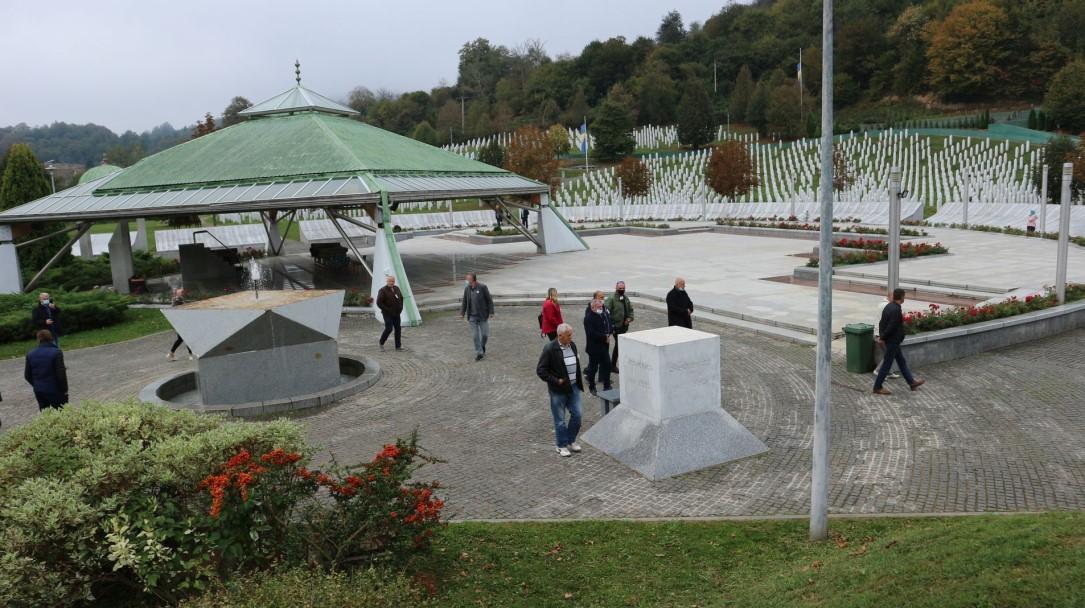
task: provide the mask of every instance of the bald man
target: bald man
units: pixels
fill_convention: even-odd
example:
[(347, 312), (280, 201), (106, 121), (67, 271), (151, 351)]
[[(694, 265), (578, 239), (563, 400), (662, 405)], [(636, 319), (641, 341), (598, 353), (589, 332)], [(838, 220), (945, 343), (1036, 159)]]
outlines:
[(667, 294), (666, 299), (668, 314), (668, 325), (692, 328), (692, 324), (693, 304), (685, 290), (685, 282), (683, 278), (679, 277), (675, 280), (673, 289)]

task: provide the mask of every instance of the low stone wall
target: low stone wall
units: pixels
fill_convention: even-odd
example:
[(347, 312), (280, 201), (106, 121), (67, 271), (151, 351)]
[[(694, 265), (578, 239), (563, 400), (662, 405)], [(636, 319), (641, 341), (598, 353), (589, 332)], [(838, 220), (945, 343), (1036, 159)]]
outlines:
[[(904, 341), (902, 349), (910, 367), (914, 369), (922, 366), (965, 357), (1021, 343), (1053, 336), (1085, 326), (1085, 302), (1075, 302), (1070, 304), (995, 320), (908, 336)], [(881, 360), (881, 349), (875, 348), (875, 361)]]

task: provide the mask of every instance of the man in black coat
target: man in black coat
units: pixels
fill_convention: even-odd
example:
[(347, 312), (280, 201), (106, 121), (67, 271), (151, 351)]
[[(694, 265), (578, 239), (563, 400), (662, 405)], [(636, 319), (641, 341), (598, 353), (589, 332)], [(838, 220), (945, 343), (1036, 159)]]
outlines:
[(899, 288), (894, 290), (891, 301), (883, 309), (879, 325), (879, 336), (878, 341), (883, 343), (885, 347), (885, 353), (874, 384), (873, 393), (883, 395), (892, 394), (882, 386), (895, 360), (901, 373), (913, 392), (926, 381), (914, 378), (906, 362), (901, 349), (905, 334), (903, 314), (901, 305), (905, 298), (905, 290)]
[(59, 348), (60, 323), (60, 309), (57, 307), (48, 293), (44, 292), (39, 294), (39, 304), (32, 312), (32, 322), (35, 330), (49, 330), (52, 335), (54, 344)]
[(584, 319), (585, 337), (585, 349), (589, 356), (589, 363), (586, 369), (586, 374), (590, 393), (596, 395), (596, 372), (599, 371), (599, 378), (602, 382), (604, 391), (612, 389), (611, 382), (610, 339), (613, 329), (608, 316), (605, 312), (602, 299), (594, 298), (590, 305), (590, 309), (586, 314)]
[(394, 331), (394, 342), (396, 351), (404, 351), (401, 342), (401, 315), (404, 304), (402, 292), (395, 284), (396, 278), (390, 274), (386, 279), (386, 285), (379, 290), (376, 301), (377, 306), (381, 313), (385, 324), (385, 328), (379, 340), (380, 349), (384, 351), (384, 345), (390, 334)]
[[(581, 447), (576, 441), (582, 421), (581, 398), (583, 388), (580, 363), (576, 346), (572, 341), (573, 333), (572, 327), (565, 322), (557, 326), (557, 337), (545, 345), (538, 361), (536, 372), (538, 377), (547, 383), (551, 410), (554, 424), (557, 454), (563, 457), (569, 457), (574, 452), (581, 452)], [(566, 410), (570, 414), (566, 421)]]
[(24, 374), (25, 380), (32, 385), (35, 396), (39, 405), (39, 411), (49, 407), (60, 410), (68, 401), (68, 384), (63, 354), (53, 342), (53, 337), (49, 330), (44, 329), (37, 331), (38, 346), (26, 355)]
[(692, 328), (692, 324), (693, 304), (685, 290), (685, 280), (680, 277), (675, 280), (674, 286), (671, 291), (667, 294), (666, 299), (668, 314), (668, 325)]

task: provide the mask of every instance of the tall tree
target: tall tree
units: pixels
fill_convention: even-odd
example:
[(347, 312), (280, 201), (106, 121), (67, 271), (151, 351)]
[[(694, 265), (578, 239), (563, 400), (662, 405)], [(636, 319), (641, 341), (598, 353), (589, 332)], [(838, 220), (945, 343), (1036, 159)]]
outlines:
[(989, 0), (972, 0), (954, 7), (943, 21), (933, 26), (929, 31), (930, 46), (927, 51), (930, 79), (937, 92), (948, 99), (978, 99), (996, 96), (1000, 85), (1005, 84), (1009, 65), (1014, 60), (1012, 44), (1014, 35), (1006, 12)]
[(799, 91), (797, 81), (791, 80), (778, 86), (771, 91), (765, 114), (767, 130), (789, 139), (804, 137), (806, 129), (806, 120), (805, 111), (813, 108), (814, 100), (809, 96)]
[(614, 160), (631, 154), (635, 148), (635, 141), (632, 135), (635, 125), (631, 98), (620, 84), (614, 85), (599, 108), (591, 125), (591, 133), (595, 140), (594, 156), (602, 160)]
[(686, 82), (678, 111), (678, 122), (677, 127), (679, 140), (682, 145), (687, 145), (697, 149), (712, 141), (715, 133), (715, 123), (711, 99), (706, 89), (698, 79), (690, 78)]
[(674, 81), (670, 78), (666, 65), (661, 61), (654, 61), (650, 60), (642, 69), (641, 73), (634, 79), (634, 86), (637, 102), (637, 123), (643, 125), (649, 124), (660, 125), (674, 124), (677, 98)]
[(224, 110), (222, 115), (223, 119), (223, 126), (227, 127), (240, 122), (241, 118), (238, 113), (254, 105), (249, 100), (241, 96), (235, 96)]
[(195, 139), (212, 132), (216, 129), (216, 125), (214, 119), (209, 112), (205, 114), (205, 118), (202, 122), (198, 121), (193, 131), (191, 139)]
[(713, 148), (705, 169), (705, 181), (715, 192), (732, 200), (747, 193), (759, 184), (756, 165), (753, 157), (749, 152), (746, 145), (736, 140), (726, 140)]
[(643, 196), (649, 193), (653, 179), (651, 172), (645, 163), (635, 157), (629, 156), (621, 161), (615, 171), (615, 184), (620, 186), (622, 197)]
[(921, 6), (909, 6), (901, 12), (887, 33), (888, 40), (895, 48), (897, 60), (892, 69), (892, 90), (899, 95), (913, 94), (923, 86), (927, 64), (926, 53), (927, 45), (924, 33), (929, 21), (926, 11)]
[(479, 151), (477, 160), (484, 163), (497, 167), (503, 167), (505, 159), (505, 152), (503, 148), (496, 138), (492, 138), (488, 144), (482, 147)]
[(1049, 124), (1053, 123), (1056, 128), (1073, 133), (1085, 131), (1085, 60), (1078, 59), (1062, 68), (1052, 79), (1048, 87), (1044, 102), (1044, 107), (1048, 114)]
[(733, 88), (729, 103), (730, 118), (732, 122), (744, 122), (747, 118), (747, 111), (755, 86), (749, 67), (744, 64), (740, 69)]
[(1048, 180), (1048, 202), (1053, 203), (1060, 203), (1062, 165), (1067, 162), (1075, 162), (1075, 173), (1072, 185), (1072, 192), (1076, 195), (1081, 195), (1085, 189), (1085, 176), (1079, 176), (1078, 165), (1083, 165), (1082, 158), (1082, 150), (1078, 148), (1069, 136), (1060, 136), (1052, 139), (1044, 146), (1040, 159), (1034, 169), (1032, 177), (1033, 186), (1037, 194), (1042, 193), (1043, 166), (1047, 166)]
[(537, 127), (531, 126), (518, 128), (512, 135), (511, 140), (505, 151), (505, 157), (504, 168), (518, 174), (550, 185), (552, 191), (556, 190), (560, 184), (558, 173), (559, 162), (553, 153), (553, 145), (546, 133)]
[(430, 145), (436, 145), (438, 136), (435, 130), (428, 121), (422, 121), (416, 125), (411, 134), (411, 138)]
[(765, 78), (761, 78), (755, 87), (750, 99), (746, 114), (746, 121), (757, 129), (758, 133), (764, 136), (767, 132), (767, 115), (766, 115), (769, 99), (769, 85)]
[[(7, 160), (0, 183), (0, 209), (9, 209), (51, 194), (51, 186), (42, 165), (27, 144), (14, 144), (6, 155)], [(40, 268), (65, 244), (67, 237), (63, 234), (20, 248), (18, 256), (24, 272), (35, 271)], [(27, 240), (48, 234), (60, 228), (56, 223), (33, 224), (30, 233), (25, 236)], [(67, 253), (62, 261), (70, 257)]]
[(656, 35), (656, 41), (661, 44), (680, 44), (686, 37), (686, 33), (680, 13), (673, 9), (664, 16), (658, 29)]
[(495, 46), (484, 38), (479, 38), (462, 46), (459, 52), (458, 86), (474, 96), (489, 99), (494, 95), (497, 83), (507, 73), (509, 52), (504, 46)]

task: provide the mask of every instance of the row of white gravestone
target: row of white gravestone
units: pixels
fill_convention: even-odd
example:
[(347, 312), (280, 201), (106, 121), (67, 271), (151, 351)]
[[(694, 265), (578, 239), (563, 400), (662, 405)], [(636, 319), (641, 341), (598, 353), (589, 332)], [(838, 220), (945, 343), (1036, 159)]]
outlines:
[[(845, 201), (882, 201), (886, 199), (887, 178), (890, 167), (899, 166), (902, 171), (902, 187), (914, 199), (936, 206), (963, 199), (966, 191), (971, 192), (972, 200), (999, 203), (1038, 201), (1030, 176), (1039, 162), (1039, 150), (1027, 143), (1021, 144), (975, 139), (959, 139), (948, 142), (944, 149), (932, 149), (930, 138), (904, 132), (887, 132), (878, 137), (867, 136), (844, 136), (835, 145), (849, 162), (854, 182), (836, 196)], [(801, 140), (790, 144), (751, 144), (750, 149), (756, 160), (760, 185), (739, 199), (745, 201), (815, 201), (819, 171), (819, 146), (814, 140)], [(709, 151), (703, 150), (675, 155), (649, 155), (643, 158), (654, 180), (645, 201), (660, 202), (683, 200), (709, 203), (724, 200), (705, 188), (703, 176)], [(590, 172), (564, 186), (554, 200), (564, 207), (613, 203), (619, 189), (613, 168)]]

